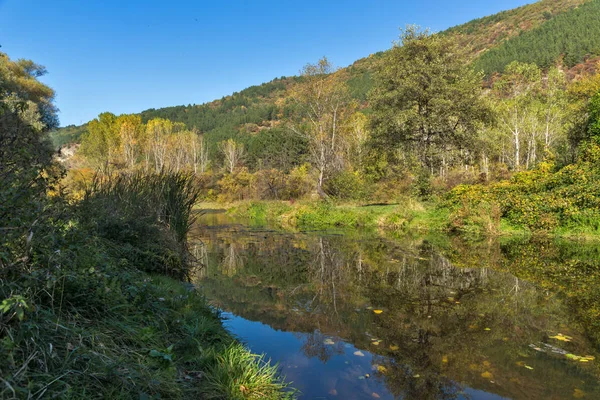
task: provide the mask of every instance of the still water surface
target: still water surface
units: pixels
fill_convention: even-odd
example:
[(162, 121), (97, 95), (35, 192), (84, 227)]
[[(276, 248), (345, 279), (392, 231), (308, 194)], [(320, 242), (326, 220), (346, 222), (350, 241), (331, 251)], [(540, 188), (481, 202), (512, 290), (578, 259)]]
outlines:
[(579, 398), (600, 399), (600, 386), (596, 350), (572, 315), (564, 294), (558, 290), (517, 278), (510, 273), (511, 267), (525, 263), (545, 263), (550, 259), (537, 252), (538, 247), (488, 243), (466, 248), (444, 238), (383, 238), (373, 234), (287, 233), (238, 224), (221, 214), (207, 214), (201, 218), (193, 236), (192, 247), (204, 266), (197, 274), (196, 281), (211, 303), (223, 311), (228, 329), (256, 353), (263, 353), (280, 367), (281, 371), (305, 399), (568, 399)]

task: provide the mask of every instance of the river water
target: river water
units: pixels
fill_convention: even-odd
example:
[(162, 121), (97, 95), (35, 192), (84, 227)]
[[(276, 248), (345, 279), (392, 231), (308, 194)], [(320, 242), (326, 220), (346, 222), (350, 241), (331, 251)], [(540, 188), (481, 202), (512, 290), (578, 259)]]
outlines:
[[(291, 233), (241, 224), (222, 214), (209, 213), (200, 218), (193, 232), (191, 246), (201, 265), (194, 279), (212, 304), (222, 311), (226, 327), (256, 354), (265, 354), (300, 392), (303, 399), (566, 399), (580, 398), (600, 399), (600, 374), (596, 358), (598, 347), (589, 340), (584, 319), (574, 309), (582, 294), (571, 286), (585, 286), (589, 280), (582, 279), (580, 284), (560, 278), (560, 271), (567, 265), (574, 265), (586, 258), (593, 264), (598, 255), (596, 248), (575, 251), (581, 244), (516, 241), (467, 244), (456, 238), (440, 237), (383, 237), (373, 232), (332, 233), (328, 232)], [(586, 300), (595, 296), (586, 292)]]

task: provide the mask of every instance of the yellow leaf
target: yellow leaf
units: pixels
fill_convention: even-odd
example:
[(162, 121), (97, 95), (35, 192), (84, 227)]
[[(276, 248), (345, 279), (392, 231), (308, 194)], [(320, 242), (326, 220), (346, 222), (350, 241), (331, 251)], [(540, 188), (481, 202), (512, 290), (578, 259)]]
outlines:
[(581, 390), (576, 388), (575, 390), (574, 388), (573, 397), (576, 398), (581, 398), (585, 397), (585, 392), (584, 392)]
[(481, 377), (488, 379), (489, 379), (493, 378), (493, 374), (487, 371), (486, 371), (481, 374)]
[(383, 313), (383, 310), (375, 309), (377, 310), (373, 310), (373, 311), (375, 314), (379, 314)]
[(530, 369), (528, 370), (533, 370), (534, 368), (530, 366), (526, 365), (525, 364), (525, 368)]
[(386, 367), (384, 366), (379, 365), (377, 368), (377, 370), (381, 373), (383, 373), (387, 371)]
[(391, 345), (389, 346), (390, 350), (395, 351), (399, 350), (399, 346), (395, 345)]
[(444, 355), (442, 358), (442, 362), (444, 363), (448, 363), (448, 357)]
[(549, 337), (560, 341), (569, 342), (571, 341), (572, 337), (564, 335), (560, 333), (558, 333), (558, 334), (554, 336), (551, 336)]

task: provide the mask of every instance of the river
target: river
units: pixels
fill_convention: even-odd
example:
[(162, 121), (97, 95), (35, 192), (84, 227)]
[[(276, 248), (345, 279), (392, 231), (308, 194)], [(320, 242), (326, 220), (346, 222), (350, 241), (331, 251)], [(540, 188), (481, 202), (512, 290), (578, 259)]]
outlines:
[(600, 399), (600, 383), (596, 344), (590, 340), (584, 317), (573, 310), (581, 306), (581, 298), (595, 298), (592, 290), (583, 297), (576, 287), (587, 284), (589, 276), (579, 284), (556, 276), (564, 266), (590, 258), (592, 266), (598, 249), (576, 244), (522, 240), (488, 241), (472, 244), (450, 237), (384, 237), (373, 232), (305, 232), (293, 233), (252, 226), (231, 220), (224, 214), (210, 213), (201, 217), (193, 231), (191, 247), (202, 266), (195, 274), (194, 280), (212, 304), (222, 312), (227, 328), (255, 353), (265, 354), (300, 393), (301, 399), (568, 399), (579, 398)]

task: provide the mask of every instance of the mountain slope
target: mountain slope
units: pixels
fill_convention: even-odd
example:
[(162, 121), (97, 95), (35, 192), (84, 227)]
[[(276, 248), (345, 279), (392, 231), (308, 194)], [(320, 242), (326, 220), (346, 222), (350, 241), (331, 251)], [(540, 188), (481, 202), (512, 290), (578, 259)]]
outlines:
[(459, 26), (453, 27), (442, 33), (460, 35), (464, 45), (472, 46), (475, 57), (483, 52), (525, 32), (538, 27), (557, 16), (570, 11), (591, 0), (542, 0), (537, 2), (482, 18), (476, 19)]
[(587, 56), (600, 54), (600, 0), (593, 0), (565, 13), (561, 14), (541, 25), (503, 42), (499, 45), (482, 54), (475, 62), (476, 68), (481, 69), (487, 74), (503, 71), (505, 66), (514, 61), (534, 63), (543, 68), (547, 68), (562, 58), (563, 64), (568, 67), (572, 67), (585, 61)]

